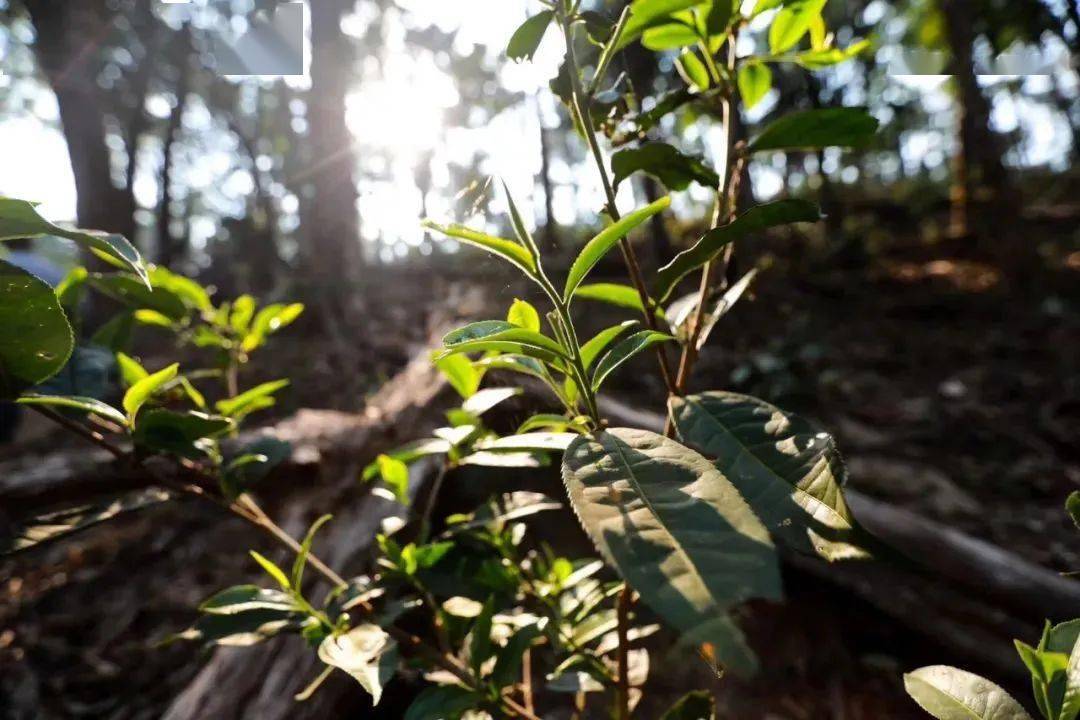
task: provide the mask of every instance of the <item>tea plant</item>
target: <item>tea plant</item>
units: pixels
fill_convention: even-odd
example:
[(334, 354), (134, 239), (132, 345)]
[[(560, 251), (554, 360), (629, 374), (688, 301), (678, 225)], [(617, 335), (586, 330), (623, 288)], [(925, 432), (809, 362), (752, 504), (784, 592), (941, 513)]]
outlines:
[[(266, 530), (296, 554), (290, 570), (252, 552), (272, 584), (228, 587), (203, 603), (198, 621), (179, 637), (224, 645), (248, 645), (285, 632), (299, 633), (326, 666), (297, 699), (306, 699), (335, 668), (346, 671), (379, 702), (383, 687), (396, 672), (421, 673), (429, 683), (404, 716), (409, 720), (494, 716), (539, 718), (564, 691), (578, 718), (605, 705), (618, 720), (628, 718), (646, 687), (649, 655), (639, 642), (659, 628), (646, 618), (657, 617), (720, 672), (753, 673), (757, 661), (730, 612), (746, 599), (781, 597), (777, 545), (835, 560), (865, 557), (870, 538), (858, 527), (843, 497), (845, 467), (830, 435), (760, 399), (719, 390), (689, 392), (694, 364), (711, 334), (756, 276), (733, 273), (735, 248), (773, 227), (820, 220), (813, 203), (790, 198), (739, 208), (739, 183), (747, 163), (757, 154), (861, 146), (872, 140), (877, 122), (858, 107), (808, 110), (781, 117), (744, 142), (733, 134), (734, 114), (768, 97), (774, 65), (787, 64), (813, 70), (844, 61), (867, 47), (863, 41), (836, 48), (821, 15), (826, 0), (760, 0), (748, 8), (733, 0), (635, 0), (615, 21), (572, 0), (553, 0), (511, 37), (506, 53), (515, 60), (529, 60), (550, 28), (562, 35), (567, 54), (551, 89), (565, 104), (594, 161), (605, 195), (606, 226), (585, 244), (562, 277), (544, 258), (507, 191), (512, 240), (460, 225), (427, 222), (428, 228), (503, 259), (538, 289), (543, 308), (516, 299), (505, 318), (475, 322), (448, 333), (433, 360), (463, 400), (431, 436), (374, 458), (362, 476), (401, 503), (411, 502), (409, 465), (422, 460), (438, 468), (415, 527), (378, 536), (378, 567), (368, 575), (346, 580), (311, 552), (323, 516), (299, 543), (274, 524), (249, 493), (257, 469), (273, 459), (257, 449), (224, 458), (221, 442), (247, 414), (271, 405), (282, 381), (240, 391), (239, 370), (271, 333), (297, 318), (300, 305), (273, 305), (259, 310), (250, 296), (216, 306), (198, 284), (160, 268), (148, 268), (123, 238), (57, 228), (40, 218), (30, 203), (0, 199), (0, 240), (46, 234), (68, 237), (121, 268), (115, 273), (74, 272), (56, 291), (7, 263), (0, 263), (0, 384), (3, 391), (129, 462), (145, 464), (150, 455), (167, 454), (179, 464), (175, 473), (146, 465), (157, 490), (150, 502), (188, 491), (218, 503)], [(559, 459), (567, 500), (603, 559), (570, 560), (531, 538), (525, 521), (561, 504), (533, 493), (507, 492), (467, 515), (433, 517), (443, 480), (465, 465), (520, 469)], [(669, 196), (624, 214), (616, 202), (617, 187), (637, 172), (649, 173), (677, 193), (695, 182), (714, 191), (708, 231), (650, 277), (643, 270), (629, 237), (644, 222), (668, 209)], [(74, 346), (69, 316), (85, 286), (107, 294), (128, 308), (93, 336), (114, 351), (127, 389), (120, 408), (92, 398), (31, 391), (62, 369)], [(597, 395), (614, 372), (643, 352), (652, 352), (668, 395), (666, 432), (608, 426)], [(182, 372), (176, 363), (150, 372), (119, 347), (133, 324), (156, 326), (213, 355), (210, 365)], [(519, 372), (550, 392), (560, 411), (537, 414), (503, 437), (484, 420), (487, 411), (521, 392), (518, 388), (480, 388), (486, 373)], [(620, 52), (636, 41), (659, 53), (673, 52), (685, 86), (645, 103), (615, 69)], [(656, 139), (669, 117), (691, 111), (721, 123), (724, 145), (712, 162)], [(16, 549), (146, 501), (128, 497), (101, 510), (77, 508), (25, 531)], [(639, 314), (585, 339), (574, 322), (575, 300), (602, 301)], [(628, 283), (588, 283), (592, 270), (617, 245), (627, 268)], [(664, 715), (672, 720), (713, 716), (709, 694), (691, 693)], [(318, 598), (304, 575), (310, 565), (331, 587)], [(198, 385), (211, 382), (221, 396), (211, 407)], [(121, 449), (108, 435), (127, 436), (134, 452)], [(678, 293), (690, 276), (696, 277), (696, 291)], [(761, 52), (739, 54), (748, 37)], [(1049, 638), (1037, 652), (1058, 653)], [(608, 159), (601, 138), (617, 149)], [(1056, 654), (1038, 666), (1061, 665)], [(1057, 676), (1045, 675), (1048, 696)]]

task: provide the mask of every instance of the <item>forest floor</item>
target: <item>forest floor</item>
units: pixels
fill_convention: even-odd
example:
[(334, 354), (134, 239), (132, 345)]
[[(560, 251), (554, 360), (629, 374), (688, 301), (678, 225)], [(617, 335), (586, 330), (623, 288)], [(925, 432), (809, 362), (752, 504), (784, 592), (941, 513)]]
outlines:
[[(746, 391), (808, 416), (836, 435), (855, 488), (983, 538), (1058, 572), (1080, 569), (1080, 543), (1063, 510), (1064, 497), (1080, 483), (1080, 251), (1067, 249), (1029, 284), (1036, 291), (1013, 293), (994, 268), (935, 248), (914, 247), (850, 263), (821, 263), (794, 268), (778, 263), (761, 275), (753, 294), (722, 320), (695, 374), (692, 387)], [(255, 576), (243, 549), (264, 544), (239, 522), (186, 503), (105, 525), (29, 556), (0, 561), (0, 719), (81, 717), (156, 718), (197, 670), (199, 651), (185, 644), (152, 645), (189, 624), (196, 604), (215, 589)], [(750, 635), (765, 660), (761, 678), (747, 684), (724, 682), (723, 703), (732, 718), (920, 718), (903, 693), (899, 673), (917, 664), (948, 662), (979, 670), (979, 658), (956, 658), (891, 623), (873, 609), (792, 571), (787, 577), (788, 604), (753, 608), (747, 616)], [(488, 286), (484, 302), (460, 292), (458, 283), (406, 275), (387, 280), (358, 307), (356, 331), (372, 341), (358, 347), (351, 338), (312, 354), (319, 330), (312, 318), (278, 341), (269, 366), (256, 367), (252, 380), (292, 375), (293, 392), (278, 414), (303, 406), (360, 410), (364, 396), (401, 366), (429, 335), (417, 308), (444, 305), (476, 317), (501, 312), (523, 288), (482, 262), (467, 280)], [(624, 372), (611, 393), (644, 407), (660, 408), (662, 389), (643, 358), (638, 370)], [(615, 309), (581, 303), (584, 323), (593, 330), (623, 318)], [(32, 433), (29, 440), (3, 454), (41, 452), (60, 441)]]

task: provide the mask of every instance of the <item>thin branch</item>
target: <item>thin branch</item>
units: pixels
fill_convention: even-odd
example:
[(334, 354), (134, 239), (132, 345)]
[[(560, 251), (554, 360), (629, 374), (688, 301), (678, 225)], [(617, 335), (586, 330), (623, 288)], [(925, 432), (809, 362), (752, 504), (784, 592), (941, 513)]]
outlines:
[(91, 443), (108, 451), (117, 459), (124, 459), (129, 456), (124, 450), (111, 443), (101, 434), (88, 428), (81, 424), (66, 417), (50, 408), (38, 405), (29, 405), (30, 408), (71, 432), (78, 435)]
[(628, 720), (630, 714), (629, 683), (629, 614), (632, 597), (632, 589), (625, 582), (617, 600), (617, 634), (618, 638), (617, 657), (617, 670), (616, 703), (615, 714), (616, 720)]

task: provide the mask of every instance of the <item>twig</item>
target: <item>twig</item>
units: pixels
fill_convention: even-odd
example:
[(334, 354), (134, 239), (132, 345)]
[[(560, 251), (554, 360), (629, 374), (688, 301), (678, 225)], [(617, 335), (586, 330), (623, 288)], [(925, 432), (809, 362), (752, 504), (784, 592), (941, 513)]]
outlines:
[(522, 691), (524, 706), (529, 712), (534, 712), (534, 703), (532, 681), (532, 673), (531, 650), (527, 648), (524, 653), (522, 659)]
[(47, 407), (36, 405), (29, 405), (30, 408), (71, 432), (78, 435), (91, 443), (108, 451), (117, 459), (125, 459), (128, 455), (125, 451), (110, 442), (98, 432), (89, 429), (82, 425)]
[[(599, 172), (606, 196), (608, 213), (614, 223), (620, 220), (614, 189), (608, 174), (602, 151), (591, 123), (589, 109), (591, 101), (582, 88), (573, 42), (573, 32), (570, 23), (560, 14), (559, 21), (562, 27), (566, 46), (566, 57), (572, 90), (573, 110), (583, 131)], [(653, 331), (659, 330), (655, 316), (655, 306), (648, 292), (636, 254), (627, 237), (623, 236), (619, 242), (620, 247), (629, 275), (642, 304), (646, 325)], [(675, 393), (675, 381), (663, 345), (657, 345), (656, 350), (664, 382), (670, 393)]]
[(617, 600), (617, 633), (618, 637), (617, 662), (616, 710), (615, 714), (616, 720), (628, 720), (630, 714), (629, 699), (629, 613), (632, 596), (632, 589), (625, 582)]

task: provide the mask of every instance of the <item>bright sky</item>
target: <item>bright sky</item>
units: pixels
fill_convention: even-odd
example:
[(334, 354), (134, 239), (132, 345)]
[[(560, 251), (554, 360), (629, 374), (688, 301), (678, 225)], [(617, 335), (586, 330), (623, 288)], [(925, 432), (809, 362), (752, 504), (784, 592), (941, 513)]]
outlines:
[[(432, 217), (445, 218), (450, 212), (450, 162), (465, 164), (478, 149), (487, 154), (482, 171), (506, 179), (521, 206), (531, 207), (540, 168), (539, 123), (554, 124), (556, 109), (547, 89), (547, 80), (555, 74), (563, 52), (561, 37), (549, 31), (533, 63), (507, 64), (500, 72), (500, 81), (508, 90), (525, 92), (530, 98), (522, 105), (502, 113), (482, 128), (445, 128), (442, 114), (460, 102), (452, 80), (426, 53), (409, 52), (404, 39), (405, 28), (434, 24), (444, 31), (458, 30), (455, 51), (468, 52), (475, 43), (499, 52), (516, 27), (539, 5), (533, 0), (399, 0), (404, 11), (390, 24), (382, 77), (365, 73), (357, 91), (349, 98), (347, 121), (363, 148), (381, 148), (390, 159), (377, 178), (363, 181), (359, 206), (364, 237), (382, 240), (384, 257), (401, 254), (424, 238), (419, 226), (422, 202), (413, 180), (417, 162), (431, 154), (435, 190), (428, 198), (427, 211)], [(45, 202), (43, 212), (56, 221), (73, 219), (75, 206), (74, 184), (64, 141), (58, 129), (56, 102), (46, 89), (33, 93), (29, 111), (0, 122), (0, 192)], [(254, 186), (249, 173), (235, 169), (230, 161), (235, 149), (227, 138), (212, 139), (212, 119), (207, 109), (196, 102), (185, 118), (186, 127), (203, 138), (184, 181), (196, 190), (211, 190), (211, 210), (228, 214), (243, 211), (243, 198)], [(1064, 156), (1069, 132), (1045, 105), (996, 94), (993, 120), (1001, 130), (1023, 125), (1027, 139), (1023, 161), (1040, 165)], [(556, 217), (561, 222), (574, 222), (576, 207), (588, 214), (602, 206), (602, 196), (595, 170), (555, 165), (555, 181), (565, 183), (556, 193)], [(948, 149), (940, 132), (912, 132), (904, 141), (903, 162), (910, 165), (944, 156)], [(897, 78), (897, 85), (916, 89), (927, 109), (947, 119), (950, 103), (937, 78)], [(136, 196), (142, 206), (153, 207), (159, 194), (154, 171), (137, 174)], [(764, 165), (753, 174), (759, 195), (771, 195), (780, 189), (780, 174)], [(193, 233), (197, 244), (216, 231), (212, 218), (195, 218)], [(345, 22), (344, 30), (359, 35), (369, 20), (361, 13)], [(170, 105), (161, 97), (151, 97), (147, 105), (152, 114), (165, 117)], [(285, 197), (284, 209), (295, 208), (296, 198)], [(1031, 78), (1031, 90), (1044, 90), (1039, 79)], [(568, 181), (579, 183), (581, 192), (575, 198)], [(874, 2), (866, 11), (871, 14), (881, 11)], [(620, 203), (632, 204), (634, 198), (620, 196)], [(150, 170), (156, 159), (149, 157), (144, 162)], [(0, 75), (0, 88), (12, 79)], [(684, 140), (692, 140), (697, 130), (691, 129)], [(493, 210), (503, 209), (500, 197)]]

